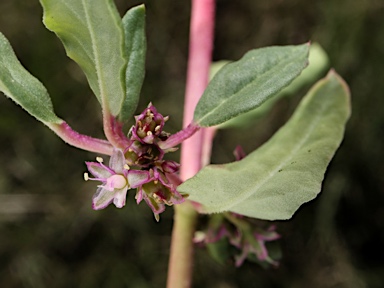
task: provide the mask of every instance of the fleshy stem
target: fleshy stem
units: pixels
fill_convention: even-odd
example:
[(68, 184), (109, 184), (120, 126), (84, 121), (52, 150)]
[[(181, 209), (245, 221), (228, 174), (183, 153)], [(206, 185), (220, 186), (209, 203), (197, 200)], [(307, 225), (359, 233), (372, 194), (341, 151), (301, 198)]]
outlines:
[[(190, 40), (188, 65), (183, 124), (185, 128), (191, 121), (192, 123), (194, 110), (199, 99), (206, 87), (208, 80), (213, 44), (215, 0), (192, 0), (192, 5), (190, 31)], [(174, 225), (172, 234), (171, 251), (169, 265), (167, 284), (167, 288), (173, 288), (190, 287), (192, 283), (193, 245), (193, 236), (198, 215), (189, 201), (175, 206)], [(193, 176), (202, 168), (202, 164), (204, 133), (204, 129), (200, 129), (196, 134), (182, 143), (180, 176), (183, 181)]]
[(217, 129), (216, 127), (208, 127), (210, 128), (205, 128), (203, 131), (203, 138), (202, 158), (202, 166), (205, 166), (209, 164), (210, 163), (211, 155), (213, 140), (215, 136)]
[(105, 135), (109, 142), (115, 147), (123, 149), (123, 150), (130, 145), (130, 141), (122, 132), (122, 124), (117, 121), (115, 117), (110, 114), (106, 109), (103, 109), (103, 126)]
[(81, 134), (75, 131), (64, 121), (60, 123), (44, 123), (53, 131), (65, 142), (70, 145), (87, 151), (94, 152), (99, 154), (112, 155), (113, 149), (115, 147), (123, 149), (131, 144), (130, 140), (124, 135), (122, 128), (122, 124), (117, 121), (115, 117), (114, 117), (108, 113), (105, 113), (103, 119), (104, 132), (108, 140), (108, 141), (96, 138)]
[(47, 123), (47, 126), (57, 134), (63, 141), (72, 146), (85, 150), (101, 154), (112, 155), (113, 150), (113, 146), (107, 141), (80, 134), (72, 129), (67, 123), (63, 121), (63, 122), (59, 124), (51, 123)]
[(171, 135), (166, 141), (159, 142), (158, 144), (160, 148), (164, 150), (169, 149), (181, 143), (192, 136), (195, 133), (201, 128), (194, 123), (191, 123), (186, 127), (175, 134)]

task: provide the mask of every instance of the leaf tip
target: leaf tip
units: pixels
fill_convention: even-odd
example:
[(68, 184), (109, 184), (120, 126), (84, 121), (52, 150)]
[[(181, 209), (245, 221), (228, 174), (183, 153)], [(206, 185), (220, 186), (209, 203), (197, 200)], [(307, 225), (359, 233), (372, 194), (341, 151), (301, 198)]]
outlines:
[(338, 82), (342, 89), (345, 93), (344, 93), (346, 97), (348, 103), (349, 111), (349, 116), (351, 113), (351, 92), (349, 87), (345, 80), (336, 72), (334, 68), (331, 68), (325, 78), (331, 80), (333, 79)]
[(143, 10), (144, 12), (146, 9), (146, 7), (144, 3), (142, 4), (141, 4), (137, 6), (138, 8)]
[(146, 11), (146, 7), (144, 3), (139, 5), (138, 5), (131, 8), (132, 11), (139, 11), (143, 13), (144, 15)]

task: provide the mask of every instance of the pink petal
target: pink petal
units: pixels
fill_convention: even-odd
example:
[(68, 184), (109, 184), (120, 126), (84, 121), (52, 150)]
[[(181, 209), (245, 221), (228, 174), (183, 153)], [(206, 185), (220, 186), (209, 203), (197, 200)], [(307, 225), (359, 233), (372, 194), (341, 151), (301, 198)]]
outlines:
[(177, 172), (179, 170), (180, 164), (174, 161), (164, 161), (162, 165), (162, 168), (164, 172), (172, 174)]
[(247, 257), (249, 252), (248, 246), (245, 246), (242, 251), (240, 255), (235, 256), (235, 265), (236, 267), (240, 267), (243, 263)]
[(101, 188), (98, 188), (92, 199), (93, 205), (92, 205), (94, 210), (98, 210), (103, 209), (109, 205), (113, 200), (115, 196), (115, 192), (113, 191), (109, 191), (103, 188), (103, 187), (99, 187)]
[(124, 166), (126, 163), (125, 158), (123, 152), (119, 149), (115, 149), (110, 159), (109, 166), (109, 167), (117, 173), (122, 174), (124, 170)]
[(125, 207), (126, 199), (127, 188), (125, 188), (120, 190), (115, 191), (116, 193), (113, 200), (114, 205), (118, 208), (122, 208), (124, 205)]
[(254, 252), (259, 260), (262, 261), (266, 260), (268, 256), (268, 252), (265, 246), (264, 242), (260, 241), (258, 241), (259, 247), (255, 247), (253, 246), (251, 250)]
[(106, 179), (110, 177), (110, 176), (114, 174), (109, 168), (102, 164), (94, 162), (86, 162), (87, 168), (90, 173), (92, 173), (92, 175), (99, 179)]
[(184, 202), (185, 200), (185, 199), (179, 192), (175, 190), (171, 190), (172, 195), (171, 199), (170, 199), (173, 204), (179, 204)]
[(143, 192), (144, 194), (142, 187), (139, 187), (137, 190), (136, 196), (135, 196), (137, 204), (139, 204), (143, 199)]
[(146, 194), (147, 193), (143, 193), (144, 197), (144, 199), (149, 207), (151, 208), (154, 214), (158, 214), (162, 213), (165, 209), (165, 205), (161, 203), (157, 203), (153, 198), (149, 198)]
[(136, 188), (144, 184), (149, 182), (150, 178), (149, 172), (148, 171), (138, 170), (129, 170), (127, 176), (128, 182), (131, 188)]

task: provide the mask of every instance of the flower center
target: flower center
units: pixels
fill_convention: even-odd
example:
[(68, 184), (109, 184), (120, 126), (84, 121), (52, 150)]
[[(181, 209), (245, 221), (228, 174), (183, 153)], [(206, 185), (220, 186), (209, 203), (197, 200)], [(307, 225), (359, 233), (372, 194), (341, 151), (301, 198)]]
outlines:
[(127, 186), (128, 182), (126, 178), (122, 175), (120, 174), (116, 174), (111, 176), (110, 176), (107, 181), (107, 186), (113, 187), (113, 188), (117, 189), (121, 189)]

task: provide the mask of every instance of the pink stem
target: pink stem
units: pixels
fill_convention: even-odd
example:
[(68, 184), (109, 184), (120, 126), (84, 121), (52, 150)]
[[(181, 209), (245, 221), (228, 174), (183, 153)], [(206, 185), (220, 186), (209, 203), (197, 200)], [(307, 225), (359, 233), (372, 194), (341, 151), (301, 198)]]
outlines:
[[(186, 126), (193, 121), (193, 116), (194, 110), (209, 81), (209, 70), (211, 63), (211, 56), (213, 48), (214, 16), (215, 0), (192, 0), (192, 9), (190, 31), (190, 40), (188, 66), (184, 110), (183, 126)], [(195, 175), (201, 168), (202, 145), (203, 137), (203, 129), (194, 134), (194, 136), (183, 142), (181, 153), (181, 161), (182, 168), (180, 173), (183, 181)]]
[(209, 164), (210, 163), (212, 148), (213, 140), (216, 134), (217, 128), (215, 127), (210, 127), (204, 129), (202, 155), (202, 166), (205, 166)]
[(51, 123), (47, 124), (51, 130), (52, 130), (64, 141), (70, 145), (85, 150), (102, 154), (108, 155), (112, 155), (113, 147), (108, 141), (103, 140), (80, 134), (72, 129), (64, 120), (61, 124), (53, 124)]
[(108, 113), (104, 112), (103, 115), (103, 126), (105, 135), (109, 142), (115, 147), (123, 149), (123, 150), (130, 145), (130, 141), (123, 133), (122, 128), (122, 124), (117, 121), (115, 117)]
[(181, 143), (196, 133), (200, 128), (199, 126), (194, 123), (190, 123), (187, 127), (182, 130), (181, 130), (175, 134), (171, 135), (166, 141), (162, 141), (158, 143), (159, 147), (164, 150), (171, 148)]
[[(190, 30), (190, 42), (184, 112), (183, 126), (186, 127), (189, 123), (193, 122), (193, 116), (194, 110), (199, 99), (203, 93), (208, 83), (213, 45), (214, 18), (215, 0), (192, 0), (192, 6)], [(167, 283), (168, 288), (190, 287), (192, 282), (193, 246), (193, 238), (197, 216), (198, 215), (190, 201), (186, 201), (185, 203), (175, 206), (174, 225), (172, 235), (171, 249)], [(195, 175), (202, 167), (203, 145), (203, 128), (191, 137), (182, 143), (180, 176), (183, 181)]]

